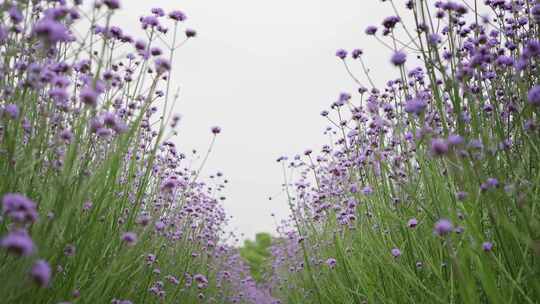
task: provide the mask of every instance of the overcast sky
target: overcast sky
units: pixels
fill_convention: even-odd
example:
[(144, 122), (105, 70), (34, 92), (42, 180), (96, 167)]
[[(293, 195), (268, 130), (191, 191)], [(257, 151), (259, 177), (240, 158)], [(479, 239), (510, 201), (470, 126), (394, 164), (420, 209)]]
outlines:
[[(275, 213), (278, 219), (286, 217), (288, 207), (283, 195), (269, 202), (268, 197), (280, 192), (282, 180), (281, 167), (274, 160), (282, 154), (293, 155), (307, 148), (317, 149), (327, 141), (322, 132), (328, 123), (318, 114), (335, 100), (341, 91), (354, 92), (356, 87), (334, 54), (337, 48), (362, 48), (366, 53), (365, 58), (372, 71), (373, 77), (381, 82), (397, 72), (387, 63), (391, 52), (363, 33), (367, 25), (380, 23), (383, 17), (392, 14), (389, 6), (376, 0), (158, 0), (149, 1), (123, 0), (124, 8), (115, 20), (128, 31), (137, 35), (138, 17), (149, 12), (152, 7), (161, 7), (167, 11), (178, 8), (188, 14), (187, 26), (197, 29), (198, 37), (187, 44), (178, 52), (173, 70), (174, 86), (181, 86), (181, 97), (176, 109), (183, 117), (177, 142), (181, 150), (187, 152), (194, 148), (204, 152), (210, 142), (210, 126), (219, 125), (223, 129), (205, 169), (206, 174), (222, 170), (230, 180), (225, 208), (232, 217), (231, 228), (251, 239), (259, 231), (275, 231), (275, 221), (270, 214)], [(359, 74), (359, 66), (353, 65)]]

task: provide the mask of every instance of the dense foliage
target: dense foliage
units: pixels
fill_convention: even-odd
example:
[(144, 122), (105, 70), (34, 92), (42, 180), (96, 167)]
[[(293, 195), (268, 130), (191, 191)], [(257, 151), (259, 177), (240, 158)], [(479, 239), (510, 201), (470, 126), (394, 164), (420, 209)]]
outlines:
[[(533, 1), (486, 0), (482, 7), (475, 1), (429, 1), (423, 0), (389, 1), (384, 3), (394, 14), (382, 20), (381, 27), (369, 26), (364, 33), (382, 42), (392, 53), (390, 61), (395, 67), (397, 78), (388, 81), (384, 87), (377, 88), (366, 67), (362, 50), (338, 50), (336, 54), (359, 87), (357, 94), (342, 93), (328, 111), (321, 112), (334, 126), (326, 131), (332, 141), (317, 154), (309, 150), (291, 160), (280, 156), (287, 179), (291, 170), (302, 177), (285, 183), (292, 214), (289, 224), (279, 227), (282, 239), (273, 246), (274, 293), (287, 303), (537, 303), (540, 299), (540, 217), (539, 213), (540, 149), (539, 123), (540, 105), (540, 3)], [(352, 65), (357, 63), (364, 76), (355, 76)]]
[[(485, 0), (483, 6), (475, 2), (411, 0), (399, 2), (381, 1), (394, 12), (378, 26), (368, 26), (364, 32), (387, 47), (397, 76), (379, 88), (369, 72), (362, 49), (335, 52), (359, 90), (353, 94), (343, 92), (322, 115), (333, 125), (324, 132), (332, 140), (317, 153), (309, 149), (291, 159), (280, 157), (291, 216), (279, 226), (277, 238), (262, 233), (239, 249), (231, 246), (224, 229), (228, 221), (221, 202), (227, 180), (219, 171), (202, 182), (200, 174), (220, 129), (211, 127), (211, 145), (206, 155), (180, 153), (173, 141), (181, 117), (171, 111), (178, 96), (169, 78), (176, 50), (197, 34), (184, 26), (187, 16), (179, 10), (167, 12), (157, 7), (138, 21), (146, 36), (138, 40), (114, 24), (113, 13), (121, 8), (118, 0), (98, 0), (84, 7), (81, 0), (0, 1), (0, 279), (1, 303), (258, 303), (537, 303), (540, 298), (540, 167), (540, 2), (524, 0)], [(354, 75), (356, 64), (364, 76)]]
[[(226, 181), (221, 173), (213, 174), (210, 181), (201, 181), (199, 177), (207, 155), (201, 155), (199, 169), (191, 168), (199, 156), (180, 153), (173, 142), (180, 117), (170, 112), (178, 96), (173, 90), (169, 76), (174, 57), (174, 51), (196, 35), (195, 31), (183, 26), (186, 16), (182, 11), (165, 12), (158, 7), (138, 20), (147, 37), (136, 39), (114, 24), (113, 14), (121, 7), (117, 0), (98, 1), (83, 6), (82, 1), (0, 1), (0, 197), (2, 208), (0, 223), (0, 294), (2, 303), (211, 303), (238, 302), (249, 295), (254, 284), (248, 279), (249, 271), (240, 259), (236, 249), (222, 244), (226, 217), (220, 201)], [(212, 143), (220, 131), (218, 126), (211, 129)]]
[(246, 262), (249, 267), (251, 275), (255, 281), (259, 282), (263, 281), (265, 274), (269, 273), (270, 259), (271, 254), (269, 250), (272, 242), (272, 236), (268, 233), (257, 233), (254, 241), (249, 240), (245, 240), (243, 246), (239, 250), (241, 256)]

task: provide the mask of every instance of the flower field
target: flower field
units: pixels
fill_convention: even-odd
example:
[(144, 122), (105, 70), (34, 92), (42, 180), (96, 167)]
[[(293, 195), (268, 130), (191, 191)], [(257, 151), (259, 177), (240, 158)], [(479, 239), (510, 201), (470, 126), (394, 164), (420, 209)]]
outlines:
[(291, 215), (279, 223), (273, 237), (259, 235), (257, 242), (243, 248), (232, 244), (224, 202), (228, 180), (221, 171), (206, 177), (201, 173), (222, 129), (216, 126), (207, 131), (211, 145), (203, 155), (179, 151), (176, 144), (181, 116), (173, 112), (178, 95), (171, 77), (178, 49), (197, 37), (184, 11), (155, 8), (134, 22), (146, 35), (137, 38), (114, 24), (114, 15), (129, 1), (99, 0), (89, 4), (79, 0), (0, 1), (0, 303), (264, 303), (540, 303), (540, 2), (532, 0), (438, 1), (417, 0), (381, 1), (380, 8), (390, 14), (377, 25), (358, 24), (365, 27), (363, 39), (376, 39), (387, 52), (395, 73), (384, 83), (372, 78), (371, 67), (362, 49), (336, 50), (336, 60), (359, 89), (354, 92), (342, 92), (321, 116), (330, 126), (325, 131), (329, 142), (291, 157), (281, 156), (277, 160), (283, 171), (283, 190)]

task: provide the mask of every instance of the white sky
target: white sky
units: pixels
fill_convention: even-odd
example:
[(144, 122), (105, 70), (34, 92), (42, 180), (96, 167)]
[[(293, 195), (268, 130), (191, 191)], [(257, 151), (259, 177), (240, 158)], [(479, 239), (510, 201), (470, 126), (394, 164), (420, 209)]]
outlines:
[[(148, 14), (151, 7), (161, 7), (167, 11), (178, 8), (188, 15), (187, 25), (198, 30), (198, 36), (178, 51), (173, 71), (174, 86), (181, 85), (181, 99), (176, 108), (183, 116), (176, 142), (182, 151), (187, 152), (194, 148), (204, 153), (211, 138), (209, 128), (215, 124), (223, 128), (205, 170), (206, 175), (221, 169), (230, 180), (225, 208), (232, 217), (231, 228), (251, 239), (259, 231), (275, 231), (275, 221), (270, 215), (273, 211), (279, 219), (286, 217), (288, 207), (283, 195), (271, 201), (267, 197), (278, 193), (282, 182), (281, 167), (274, 161), (280, 154), (293, 155), (307, 148), (317, 149), (327, 142), (321, 131), (329, 124), (318, 114), (335, 100), (341, 91), (353, 92), (356, 87), (334, 54), (337, 48), (364, 48), (366, 62), (372, 69), (372, 76), (379, 82), (397, 76), (396, 72), (388, 63), (391, 52), (374, 40), (363, 35), (366, 25), (379, 24), (383, 17), (392, 14), (390, 7), (376, 0), (191, 0), (156, 0), (152, 1), (124, 0), (122, 10), (115, 22), (129, 32), (138, 35), (138, 16)], [(357, 76), (361, 75), (359, 65), (354, 64)]]

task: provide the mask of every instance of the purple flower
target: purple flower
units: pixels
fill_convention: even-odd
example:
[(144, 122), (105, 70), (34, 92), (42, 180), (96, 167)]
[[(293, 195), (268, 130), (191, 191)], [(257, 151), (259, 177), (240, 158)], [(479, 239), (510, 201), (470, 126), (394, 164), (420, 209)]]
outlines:
[(16, 119), (19, 117), (20, 113), (19, 107), (15, 104), (6, 104), (4, 108), (4, 113), (8, 115), (10, 119)]
[(203, 275), (201, 274), (197, 274), (193, 276), (193, 278), (197, 283), (197, 287), (200, 289), (206, 288), (208, 285), (208, 281), (206, 277)]
[(405, 53), (401, 51), (397, 51), (392, 55), (391, 59), (391, 63), (395, 65), (395, 66), (399, 66), (403, 65), (406, 61), (406, 57), (407, 57), (406, 53)]
[(178, 10), (173, 10), (175, 11), (170, 12), (168, 16), (169, 16), (170, 19), (181, 22), (186, 20), (187, 18), (187, 17), (183, 12)]
[(483, 191), (486, 191), (492, 188), (497, 188), (499, 185), (499, 181), (495, 178), (488, 178), (485, 182), (480, 185), (480, 189)]
[(185, 32), (187, 38), (191, 38), (196, 37), (197, 33), (194, 29), (186, 29)]
[(338, 49), (335, 54), (337, 57), (343, 60), (344, 59), (347, 57), (347, 51), (343, 49)]
[(463, 144), (464, 140), (462, 139), (464, 138), (459, 135), (451, 134), (453, 135), (449, 135), (447, 141), (448, 139), (448, 143), (452, 146), (455, 146)]
[(418, 224), (418, 222), (416, 218), (412, 218), (408, 221), (407, 226), (410, 228), (415, 228)]
[(112, 135), (112, 133), (111, 129), (105, 127), (101, 127), (103, 128), (100, 128), (95, 132), (98, 137), (103, 139), (108, 138)]
[(219, 126), (215, 126), (211, 128), (211, 132), (216, 135), (220, 133), (221, 133), (221, 128)]
[(23, 21), (24, 17), (21, 12), (20, 12), (16, 6), (12, 6), (9, 10), (8, 12), (11, 20), (14, 24), (17, 24)]
[(32, 223), (36, 221), (38, 217), (38, 214), (36, 210), (36, 204), (25, 196), (21, 194), (17, 193), (8, 193), (3, 196), (2, 201), (2, 206), (3, 214), (10, 218), (13, 222), (23, 223), (27, 222)]
[(428, 38), (428, 42), (433, 45), (437, 45), (437, 44), (441, 43), (442, 39), (440, 35), (436, 33), (431, 33), (433, 34), (429, 34)]
[(10, 232), (7, 236), (0, 241), (0, 247), (4, 248), (8, 251), (19, 256), (28, 256), (32, 254), (34, 250), (34, 245), (32, 240), (28, 234), (25, 230), (16, 230)]
[(151, 11), (153, 14), (159, 17), (163, 17), (165, 14), (164, 10), (162, 8), (156, 7), (158, 8), (152, 8)]
[(132, 246), (136, 244), (137, 240), (137, 234), (133, 232), (127, 232), (123, 234), (121, 240), (126, 243), (128, 246)]
[(368, 26), (365, 31), (366, 34), (369, 35), (375, 35), (377, 31), (377, 27), (375, 26)]
[(449, 149), (448, 142), (447, 144), (446, 140), (440, 138), (436, 138), (431, 140), (431, 151), (434, 155), (439, 156), (441, 156), (447, 154)]
[(352, 52), (352, 58), (354, 59), (358, 59), (363, 53), (364, 52), (360, 49), (354, 49)]
[(491, 242), (484, 242), (482, 245), (483, 250), (486, 252), (488, 252), (492, 251), (493, 245)]
[(456, 193), (456, 196), (457, 200), (462, 201), (464, 201), (467, 197), (467, 192), (461, 191), (460, 191)]
[(440, 236), (443, 236), (449, 233), (453, 230), (453, 226), (451, 222), (447, 219), (441, 219), (435, 223), (434, 229), (434, 233)]
[(158, 74), (162, 74), (167, 72), (170, 71), (171, 67), (171, 63), (166, 59), (162, 58), (159, 58), (155, 60), (155, 64), (156, 70)]
[(426, 102), (423, 99), (419, 98), (414, 98), (407, 101), (404, 108), (405, 112), (418, 115), (422, 113), (425, 109), (427, 106)]
[(397, 23), (401, 21), (401, 19), (397, 16), (388, 16), (390, 17), (387, 17), (383, 20), (382, 24), (386, 29), (390, 30), (394, 28)]
[(68, 129), (65, 129), (61, 131), (59, 135), (60, 139), (67, 143), (70, 143), (72, 141), (73, 137), (73, 133)]
[(391, 252), (392, 256), (396, 257), (396, 258), (400, 256), (401, 256), (401, 252), (400, 249), (396, 248), (392, 248), (394, 249), (391, 249)]
[(333, 269), (337, 264), (337, 263), (336, 259), (332, 258), (328, 258), (326, 261), (326, 265), (329, 267)]
[(540, 23), (540, 3), (536, 3), (531, 9), (530, 12), (533, 18), (533, 19), (536, 23)]
[(64, 42), (69, 40), (69, 35), (68, 30), (64, 24), (55, 20), (51, 18), (43, 18), (35, 24), (33, 29), (33, 33), (38, 37), (45, 41), (48, 45), (53, 45), (59, 42)]
[(42, 260), (37, 260), (34, 264), (31, 270), (31, 276), (34, 281), (41, 287), (45, 287), (48, 285), (51, 278), (51, 269), (49, 265), (46, 261)]
[(536, 106), (540, 106), (540, 85), (535, 85), (534, 87), (530, 89), (527, 96), (528, 98), (528, 102), (532, 105)]
[(365, 195), (371, 195), (373, 193), (373, 189), (369, 186), (365, 186), (362, 190), (362, 193)]
[(103, 4), (104, 3), (109, 9), (118, 9), (120, 8), (120, 4), (119, 0), (104, 0)]
[(157, 221), (155, 224), (155, 228), (157, 231), (161, 231), (165, 228), (166, 224), (165, 223), (161, 221)]
[(87, 105), (95, 107), (97, 104), (99, 93), (93, 88), (89, 86), (84, 86), (81, 90), (79, 94), (79, 99), (80, 97), (81, 102)]

